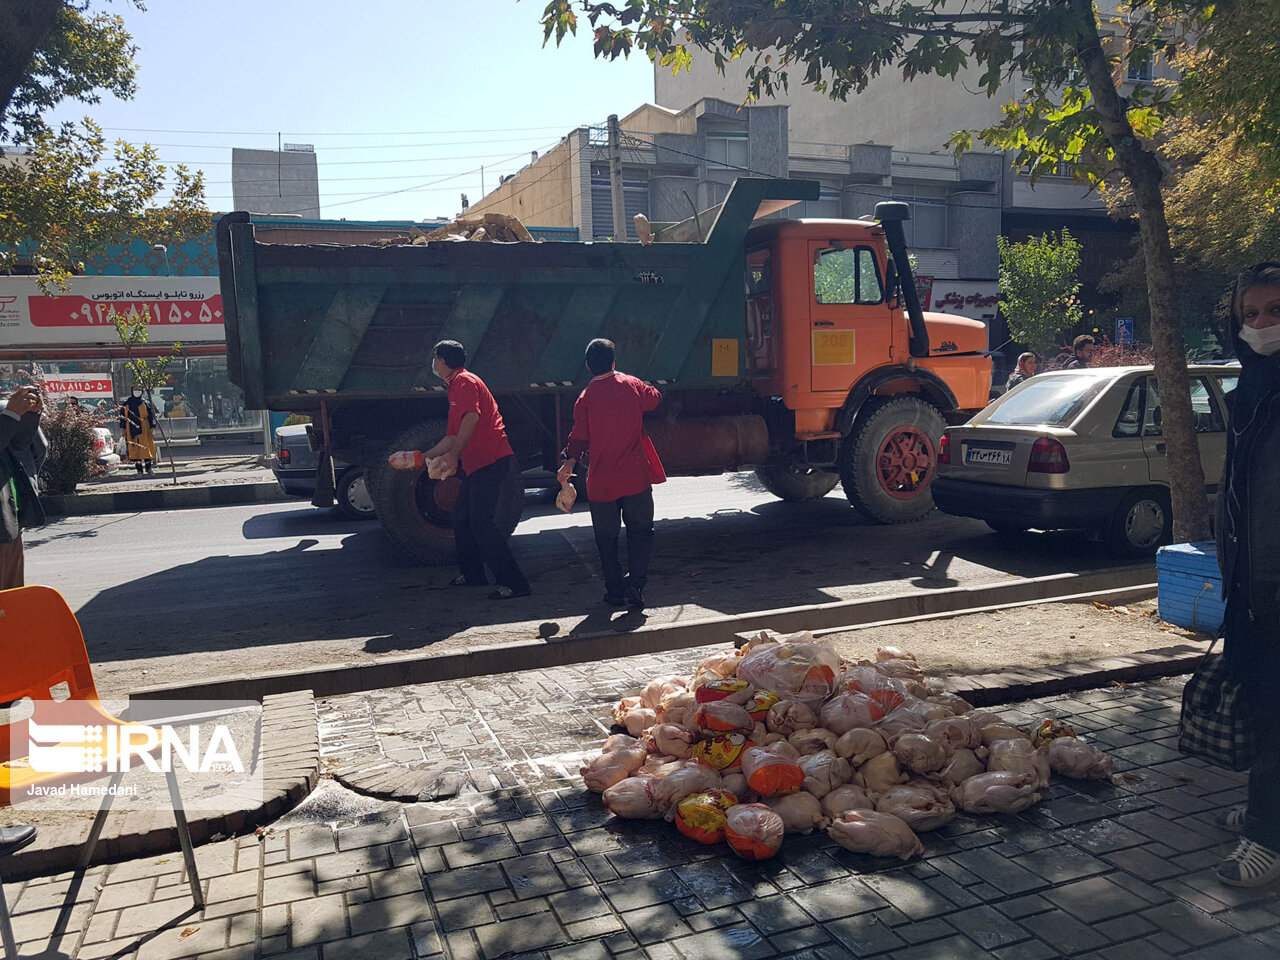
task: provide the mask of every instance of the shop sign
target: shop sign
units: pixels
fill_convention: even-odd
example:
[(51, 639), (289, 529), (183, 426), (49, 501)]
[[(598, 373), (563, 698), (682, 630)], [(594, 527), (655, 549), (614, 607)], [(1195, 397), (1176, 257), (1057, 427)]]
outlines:
[(51, 375), (45, 375), (43, 382), (46, 393), (54, 399), (70, 396), (93, 401), (114, 399), (111, 377), (86, 376), (82, 377)]
[(993, 281), (936, 281), (932, 292), (931, 303), (926, 309), (936, 312), (952, 314), (978, 320), (993, 320), (996, 314), (999, 300), (998, 284)]
[(222, 342), (225, 338), (221, 293), (217, 278), (75, 277), (68, 290), (45, 295), (34, 280), (23, 277), (0, 277), (0, 348), (55, 346), (119, 345), (112, 315), (144, 317), (151, 328), (151, 342)]

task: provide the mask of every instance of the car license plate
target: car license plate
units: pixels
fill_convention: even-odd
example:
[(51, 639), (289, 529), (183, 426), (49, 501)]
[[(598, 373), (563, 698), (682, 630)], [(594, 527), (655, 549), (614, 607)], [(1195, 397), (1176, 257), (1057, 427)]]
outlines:
[(980, 465), (1007, 465), (1011, 463), (1012, 455), (1012, 450), (975, 446), (966, 446), (965, 464)]

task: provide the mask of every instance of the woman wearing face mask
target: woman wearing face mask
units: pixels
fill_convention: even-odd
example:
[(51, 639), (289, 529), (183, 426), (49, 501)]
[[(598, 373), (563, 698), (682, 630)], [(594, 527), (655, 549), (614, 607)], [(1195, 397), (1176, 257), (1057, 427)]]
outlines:
[(143, 391), (135, 386), (131, 396), (121, 405), (119, 425), (124, 434), (127, 448), (126, 458), (135, 463), (137, 475), (152, 473), (156, 452), (154, 433), (156, 418), (154, 409), (143, 398)]
[(1227, 603), (1224, 625), (1224, 654), (1235, 678), (1244, 684), (1258, 710), (1256, 715), (1258, 752), (1249, 775), (1247, 805), (1220, 815), (1218, 825), (1243, 835), (1234, 853), (1217, 868), (1219, 878), (1230, 885), (1259, 886), (1280, 879), (1280, 714), (1274, 706), (1280, 696), (1280, 556), (1274, 548), (1280, 541), (1280, 385), (1280, 263), (1266, 263), (1240, 274), (1232, 306), (1231, 331), (1242, 369), (1231, 403), (1228, 451), (1217, 499), (1217, 549)]

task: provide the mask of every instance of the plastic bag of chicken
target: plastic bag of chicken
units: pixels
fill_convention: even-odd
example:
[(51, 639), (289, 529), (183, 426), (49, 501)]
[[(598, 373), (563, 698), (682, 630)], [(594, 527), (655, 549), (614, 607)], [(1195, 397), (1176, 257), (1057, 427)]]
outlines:
[(571, 512), (576, 501), (577, 493), (573, 485), (567, 481), (562, 481), (560, 490), (556, 498), (556, 505), (558, 509), (567, 514)]

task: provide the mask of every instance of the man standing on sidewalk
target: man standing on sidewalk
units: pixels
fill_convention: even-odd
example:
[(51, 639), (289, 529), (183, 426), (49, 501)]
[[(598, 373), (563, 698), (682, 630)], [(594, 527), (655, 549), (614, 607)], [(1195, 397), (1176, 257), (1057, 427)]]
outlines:
[[(606, 588), (604, 602), (642, 610), (654, 535), (652, 484), (666, 481), (664, 470), (643, 425), (643, 415), (660, 405), (661, 392), (637, 378), (615, 371), (615, 343), (603, 338), (589, 342), (584, 362), (594, 376), (575, 404), (573, 426), (558, 477), (563, 483), (571, 477), (577, 461), (589, 449), (590, 459), (587, 482), (589, 505)], [(624, 521), (627, 533), (628, 575), (624, 578), (619, 556), (619, 534)]]
[(494, 517), (503, 497), (522, 496), (519, 472), (496, 401), (480, 377), (465, 369), (466, 351), (460, 343), (445, 340), (434, 345), (433, 371), (448, 384), (449, 411), (445, 437), (428, 451), (400, 451), (389, 457), (389, 465), (397, 469), (421, 469), (427, 459), (442, 458), (443, 473), (447, 476), (462, 468), (462, 486), (453, 510), (453, 523), (460, 575), (451, 582), (455, 586), (486, 585), (486, 563), (499, 587), (489, 598), (501, 600), (529, 596), (530, 586), (510, 550), (507, 534), (500, 531)]
[(25, 582), (25, 568), (22, 529), (43, 525), (45, 516), (38, 499), (33, 476), (23, 462), (30, 460), (37, 474), (44, 457), (44, 441), (40, 431), (41, 397), (35, 386), (20, 386), (13, 391), (0, 414), (0, 590), (21, 587)]

